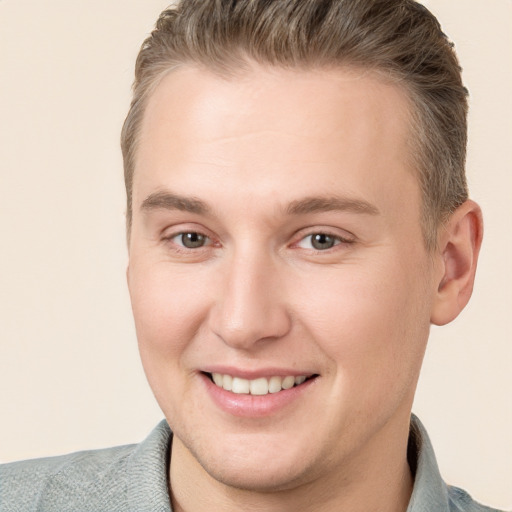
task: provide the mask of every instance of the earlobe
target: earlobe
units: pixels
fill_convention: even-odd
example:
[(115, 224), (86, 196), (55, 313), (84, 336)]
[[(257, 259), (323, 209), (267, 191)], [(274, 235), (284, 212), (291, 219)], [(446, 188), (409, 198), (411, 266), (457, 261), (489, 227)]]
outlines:
[(441, 227), (438, 239), (438, 251), (436, 256), (439, 260), (440, 270), (436, 284), (437, 285), (431, 315), (431, 323), (438, 325), (447, 324), (456, 318), (469, 301), (472, 293), (478, 257), (483, 235), (483, 223), (481, 209), (473, 200), (467, 200), (451, 215), (445, 225)]

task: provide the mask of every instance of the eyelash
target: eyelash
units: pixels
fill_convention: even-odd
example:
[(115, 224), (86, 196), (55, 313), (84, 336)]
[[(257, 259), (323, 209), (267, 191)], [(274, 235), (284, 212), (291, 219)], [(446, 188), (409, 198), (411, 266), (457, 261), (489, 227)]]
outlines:
[(332, 250), (336, 250), (335, 248), (340, 245), (347, 246), (353, 244), (355, 240), (343, 237), (335, 234), (326, 230), (319, 230), (310, 233), (300, 238), (300, 240), (292, 245), (300, 247), (300, 244), (309, 238), (311, 242), (309, 242), (313, 247), (313, 237), (320, 235), (330, 238), (334, 240), (334, 244), (330, 247), (323, 249), (316, 249), (315, 247), (307, 248), (303, 247), (304, 249), (318, 253), (328, 253)]
[[(184, 253), (196, 252), (199, 250), (213, 245), (212, 239), (207, 235), (199, 231), (189, 230), (191, 231), (183, 231), (176, 233), (170, 235), (163, 238), (163, 241), (171, 243), (173, 246), (173, 250)], [(204, 238), (207, 242), (206, 244), (193, 248), (187, 247), (183, 244), (178, 243), (173, 240), (186, 235), (198, 235)]]
[[(336, 235), (326, 230), (317, 230), (309, 233), (303, 236), (296, 242), (292, 244), (292, 247), (300, 247), (300, 244), (309, 238), (311, 240), (310, 243), (313, 247), (310, 248), (302, 247), (303, 249), (317, 253), (329, 253), (338, 246), (342, 245), (347, 246), (355, 243), (355, 240)], [(182, 231), (163, 238), (163, 242), (169, 242), (173, 244), (173, 248), (176, 252), (187, 253), (196, 252), (202, 250), (215, 244), (209, 236), (199, 231), (194, 231)], [(206, 244), (195, 247), (186, 247), (183, 243), (179, 243), (174, 240), (180, 237), (182, 242), (185, 235), (197, 235), (204, 238), (206, 240)], [(313, 236), (323, 235), (334, 240), (334, 244), (330, 247), (323, 249), (318, 249), (313, 246)]]

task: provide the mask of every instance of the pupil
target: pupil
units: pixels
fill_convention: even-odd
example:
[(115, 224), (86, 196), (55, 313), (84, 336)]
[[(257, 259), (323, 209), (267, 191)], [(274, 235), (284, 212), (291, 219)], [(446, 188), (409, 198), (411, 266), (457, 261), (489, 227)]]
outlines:
[(325, 234), (319, 233), (312, 236), (312, 244), (315, 249), (320, 250), (324, 249), (328, 249), (334, 246), (334, 239), (332, 236)]
[(184, 233), (182, 236), (182, 242), (185, 247), (190, 248), (195, 248), (203, 246), (205, 241), (205, 237), (198, 233), (190, 232), (192, 233)]

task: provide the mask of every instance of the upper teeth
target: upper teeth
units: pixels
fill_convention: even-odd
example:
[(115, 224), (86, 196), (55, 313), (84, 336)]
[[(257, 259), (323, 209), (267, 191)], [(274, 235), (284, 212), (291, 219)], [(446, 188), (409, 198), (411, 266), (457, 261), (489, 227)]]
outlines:
[(289, 389), (296, 385), (302, 384), (306, 380), (307, 376), (288, 376), (284, 377), (278, 376), (273, 376), (269, 378), (263, 377), (251, 380), (235, 377), (226, 374), (214, 373), (212, 375), (214, 383), (219, 387), (237, 394), (265, 395), (269, 393), (276, 393), (284, 389)]

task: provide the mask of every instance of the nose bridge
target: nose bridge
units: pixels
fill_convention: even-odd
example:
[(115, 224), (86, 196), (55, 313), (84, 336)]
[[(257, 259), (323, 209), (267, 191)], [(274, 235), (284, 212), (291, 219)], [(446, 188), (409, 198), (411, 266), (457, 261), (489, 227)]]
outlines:
[(281, 337), (287, 332), (290, 326), (290, 321), (284, 298), (278, 263), (271, 255), (262, 250), (252, 250), (248, 247), (235, 250), (225, 265), (222, 281), (221, 291), (215, 304), (212, 321), (212, 327), (214, 331), (226, 344), (238, 348), (249, 349), (258, 341)]

